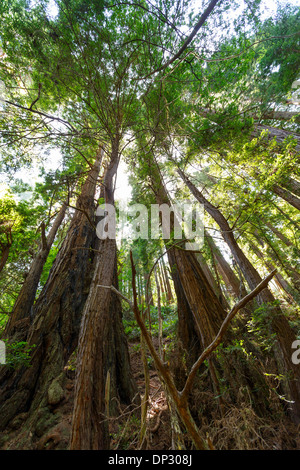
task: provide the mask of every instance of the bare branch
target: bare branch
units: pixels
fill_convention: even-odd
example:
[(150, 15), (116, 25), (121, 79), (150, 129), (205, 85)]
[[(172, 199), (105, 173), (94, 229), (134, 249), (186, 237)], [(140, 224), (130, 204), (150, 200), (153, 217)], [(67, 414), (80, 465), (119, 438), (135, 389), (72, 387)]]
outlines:
[(147, 78), (152, 75), (165, 69), (170, 65), (177, 59), (179, 58), (188, 46), (192, 41), (198, 32), (205, 22), (208, 17), (211, 13), (215, 7), (219, 0), (212, 0), (202, 15), (197, 23), (194, 27), (192, 32), (185, 41), (184, 43), (176, 54), (164, 64), (158, 68), (142, 78)]
[(256, 296), (264, 289), (265, 289), (270, 281), (274, 276), (278, 270), (273, 270), (270, 274), (257, 285), (255, 289), (254, 289), (242, 299), (234, 305), (234, 306), (228, 314), (223, 322), (217, 335), (210, 345), (206, 348), (194, 364), (190, 372), (185, 384), (184, 388), (181, 393), (181, 398), (186, 399), (192, 387), (194, 380), (196, 374), (199, 368), (204, 361), (217, 347), (221, 342), (230, 322), (238, 312), (242, 308), (250, 301)]

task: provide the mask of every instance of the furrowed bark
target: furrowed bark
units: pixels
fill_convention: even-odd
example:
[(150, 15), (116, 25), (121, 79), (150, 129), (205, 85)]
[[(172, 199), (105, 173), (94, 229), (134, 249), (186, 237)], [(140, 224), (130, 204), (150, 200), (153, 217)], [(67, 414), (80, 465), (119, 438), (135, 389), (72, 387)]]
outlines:
[[(83, 311), (78, 350), (78, 362), (76, 371), (75, 394), (70, 449), (75, 450), (101, 450), (109, 448), (109, 437), (105, 398), (105, 386), (107, 374), (110, 374), (110, 415), (117, 415), (116, 399), (128, 404), (138, 403), (137, 390), (130, 369), (130, 362), (127, 342), (122, 323), (121, 305), (117, 296), (109, 290), (99, 288), (97, 284), (114, 285), (117, 289), (117, 252), (115, 239), (106, 238), (98, 240), (98, 253), (96, 259), (96, 265), (90, 291)], [(103, 182), (105, 200), (106, 204), (114, 205), (114, 195), (113, 180), (118, 168), (119, 158), (119, 136), (112, 143), (111, 157)]]

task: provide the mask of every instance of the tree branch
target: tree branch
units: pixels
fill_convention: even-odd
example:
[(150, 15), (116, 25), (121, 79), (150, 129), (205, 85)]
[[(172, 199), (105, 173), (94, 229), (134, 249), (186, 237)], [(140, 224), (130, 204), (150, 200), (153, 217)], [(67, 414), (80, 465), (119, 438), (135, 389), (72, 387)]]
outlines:
[(143, 77), (143, 79), (147, 78), (152, 75), (165, 69), (170, 65), (177, 59), (179, 58), (188, 46), (192, 41), (198, 32), (205, 22), (208, 17), (211, 13), (215, 7), (219, 0), (212, 0), (202, 15), (197, 23), (194, 27), (192, 32), (185, 41), (184, 43), (176, 54), (164, 64), (155, 70), (151, 72), (147, 75)]
[(186, 399), (191, 389), (197, 372), (199, 368), (204, 361), (217, 347), (221, 342), (230, 322), (238, 312), (242, 308), (265, 288), (266, 288), (271, 279), (273, 278), (277, 271), (278, 270), (274, 270), (264, 279), (248, 294), (244, 298), (237, 302), (228, 314), (223, 322), (217, 335), (210, 345), (205, 349), (197, 360), (192, 367), (181, 394), (182, 399)]

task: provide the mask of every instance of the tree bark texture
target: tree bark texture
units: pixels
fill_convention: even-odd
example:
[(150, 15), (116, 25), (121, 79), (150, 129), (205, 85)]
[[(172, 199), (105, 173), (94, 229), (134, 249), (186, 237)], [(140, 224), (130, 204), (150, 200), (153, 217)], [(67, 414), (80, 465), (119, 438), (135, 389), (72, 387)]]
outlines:
[[(111, 290), (100, 286), (113, 286), (117, 288), (117, 256), (116, 243), (114, 239), (106, 238), (98, 241), (98, 253), (96, 259), (96, 265), (90, 291), (84, 308), (80, 330), (76, 376), (74, 406), (70, 449), (75, 450), (101, 450), (109, 448), (108, 413), (117, 414), (117, 399), (128, 404), (138, 402), (137, 389), (132, 377), (130, 366), (130, 361), (127, 342), (122, 323), (121, 308), (120, 302), (116, 295)], [(105, 200), (106, 204), (114, 204), (114, 195), (113, 180), (117, 171), (119, 160), (119, 137), (112, 144), (111, 158), (103, 182)], [(109, 392), (104, 388), (109, 376), (110, 388)], [(106, 403), (111, 403), (108, 411)], [(110, 396), (105, 396), (108, 392)]]

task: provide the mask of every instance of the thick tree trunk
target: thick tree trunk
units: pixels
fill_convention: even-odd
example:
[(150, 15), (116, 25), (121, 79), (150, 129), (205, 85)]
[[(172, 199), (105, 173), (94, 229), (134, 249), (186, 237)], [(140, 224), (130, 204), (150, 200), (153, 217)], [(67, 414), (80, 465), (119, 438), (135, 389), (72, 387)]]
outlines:
[[(135, 396), (137, 401), (137, 390), (131, 374), (128, 347), (122, 323), (121, 312), (121, 307), (118, 299), (109, 287), (113, 285), (117, 288), (117, 253), (115, 239), (99, 240), (99, 249), (92, 283), (86, 303), (83, 311), (78, 352), (78, 362), (77, 367), (71, 441), (70, 446), (72, 450), (101, 450), (109, 448), (108, 415), (111, 413), (116, 414), (116, 398), (128, 404), (134, 402)], [(112, 145), (111, 159), (103, 181), (106, 204), (114, 205), (113, 179), (117, 171), (119, 160), (119, 140), (117, 136)], [(106, 386), (110, 382), (110, 388), (109, 393)], [(109, 408), (106, 403), (110, 403)]]
[[(259, 295), (258, 300), (268, 308), (271, 308), (271, 312), (268, 316), (268, 322), (270, 326), (270, 332), (276, 334), (275, 353), (277, 362), (278, 370), (286, 378), (283, 381), (284, 390), (288, 400), (291, 400), (290, 408), (292, 417), (295, 422), (300, 422), (300, 370), (292, 361), (291, 357), (292, 345), (296, 338), (286, 318), (282, 313), (280, 308), (274, 304), (275, 299), (269, 289), (265, 289)], [(211, 204), (186, 176), (180, 168), (178, 172), (181, 177), (197, 200), (204, 205), (205, 210), (209, 213), (219, 226), (222, 232), (222, 236), (228, 245), (250, 288), (252, 291), (261, 281), (261, 277), (239, 246), (227, 221), (218, 209)], [(273, 306), (268, 307), (268, 304), (273, 304)]]
[[(14, 306), (13, 311), (5, 328), (4, 337), (8, 338), (18, 332), (18, 324), (22, 326), (22, 320), (26, 318), (30, 317), (35, 298), (43, 268), (46, 261), (57, 232), (64, 218), (67, 205), (64, 203), (57, 215), (54, 221), (47, 237), (44, 241), (41, 241), (39, 249), (32, 263), (28, 274), (24, 282)], [(22, 338), (18, 335), (19, 342)]]
[[(175, 291), (178, 299), (179, 336), (185, 339), (184, 345), (189, 343), (194, 349), (187, 349), (187, 359), (193, 353), (197, 354), (213, 341), (227, 313), (211, 286), (193, 252), (178, 247), (169, 240), (165, 240), (168, 256), (171, 274), (174, 282)], [(244, 386), (252, 396), (254, 408), (263, 414), (267, 412), (267, 389), (264, 375), (249, 363), (242, 361), (238, 351), (228, 356), (221, 353), (222, 359), (218, 360), (212, 356), (209, 361), (209, 369), (212, 389), (219, 390), (219, 385), (216, 381), (216, 370), (219, 369), (219, 373), (230, 387), (226, 397), (237, 404), (240, 386)], [(163, 183), (158, 166), (153, 161), (149, 169), (152, 178), (151, 185), (155, 195), (157, 204), (170, 204), (169, 198)], [(232, 330), (228, 329), (224, 344), (230, 344), (230, 340), (233, 339)], [(180, 302), (183, 298), (188, 308), (182, 313)], [(174, 227), (175, 215), (171, 220), (171, 234)], [(195, 333), (198, 337), (199, 344), (195, 342)], [(253, 390), (256, 383), (257, 390)]]
[[(49, 401), (53, 403), (51, 392), (56, 386), (56, 381), (61, 375), (67, 361), (77, 344), (81, 314), (86, 300), (93, 267), (93, 254), (92, 249), (95, 237), (95, 228), (93, 224), (95, 210), (94, 197), (101, 159), (99, 155), (82, 188), (82, 192), (78, 199), (76, 209), (66, 236), (51, 269), (46, 283), (33, 309), (33, 322), (29, 326), (27, 338), (28, 345), (34, 348), (31, 357), (31, 366), (22, 368), (13, 372), (4, 366), (0, 379), (0, 430), (19, 413), (27, 411), (33, 434), (39, 415), (37, 409), (44, 410), (47, 415), (51, 416), (51, 411), (47, 408)], [(54, 400), (61, 401), (62, 395)]]
[[(118, 399), (128, 404), (133, 402), (137, 391), (130, 372), (130, 363), (126, 338), (122, 327), (121, 308), (119, 299), (110, 289), (98, 286), (109, 286), (113, 285), (118, 289), (116, 281), (116, 249), (115, 240), (106, 239), (102, 242), (93, 280), (83, 314), (78, 352), (78, 362), (76, 374), (76, 382), (71, 443), (71, 450), (102, 450), (109, 449), (108, 414), (116, 414), (116, 410), (112, 408), (114, 404), (113, 399)], [(105, 388), (109, 376), (110, 380), (109, 397), (105, 397)], [(110, 402), (110, 409), (106, 408), (105, 398)]]

